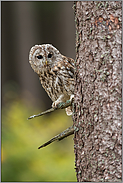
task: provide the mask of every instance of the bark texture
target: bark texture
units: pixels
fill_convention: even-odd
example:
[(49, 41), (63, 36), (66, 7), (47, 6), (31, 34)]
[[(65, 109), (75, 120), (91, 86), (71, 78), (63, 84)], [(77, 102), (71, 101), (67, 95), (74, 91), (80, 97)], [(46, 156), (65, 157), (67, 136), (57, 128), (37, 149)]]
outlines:
[(75, 11), (76, 31), (76, 58), (75, 87), (75, 94), (74, 113), (73, 117), (74, 123), (74, 142), (75, 162), (77, 177), (77, 181), (81, 182), (84, 181), (92, 181), (97, 182), (108, 181), (112, 182), (121, 181), (122, 171), (121, 161), (122, 151), (122, 117), (121, 112), (122, 108), (121, 101), (121, 96), (122, 82), (121, 77), (122, 45), (121, 41), (122, 25), (122, 1), (85, 1), (79, 1), (74, 4)]

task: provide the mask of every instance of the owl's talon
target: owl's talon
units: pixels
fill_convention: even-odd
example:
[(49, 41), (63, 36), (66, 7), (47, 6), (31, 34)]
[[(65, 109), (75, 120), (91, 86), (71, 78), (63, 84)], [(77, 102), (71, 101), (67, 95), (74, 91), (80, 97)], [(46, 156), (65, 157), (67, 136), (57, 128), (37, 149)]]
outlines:
[(74, 99), (74, 95), (71, 95), (70, 98), (71, 103)]
[(60, 103), (54, 102), (52, 104), (52, 108), (55, 108), (53, 109), (58, 108), (58, 104)]

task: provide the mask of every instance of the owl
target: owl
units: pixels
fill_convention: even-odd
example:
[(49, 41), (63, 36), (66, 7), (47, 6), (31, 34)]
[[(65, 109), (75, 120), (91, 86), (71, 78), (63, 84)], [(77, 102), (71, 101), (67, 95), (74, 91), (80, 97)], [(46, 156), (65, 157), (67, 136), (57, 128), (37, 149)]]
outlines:
[[(41, 83), (46, 92), (53, 102), (52, 105), (53, 108), (57, 107), (57, 105), (61, 102), (65, 102), (68, 100), (73, 100), (74, 96), (74, 60), (65, 56), (64, 56), (59, 52), (60, 51), (50, 44), (44, 44), (40, 45), (36, 45), (31, 48), (29, 55), (29, 64), (30, 62), (32, 68), (38, 75)], [(67, 114), (68, 115), (72, 115), (72, 107), (70, 106), (65, 109)]]

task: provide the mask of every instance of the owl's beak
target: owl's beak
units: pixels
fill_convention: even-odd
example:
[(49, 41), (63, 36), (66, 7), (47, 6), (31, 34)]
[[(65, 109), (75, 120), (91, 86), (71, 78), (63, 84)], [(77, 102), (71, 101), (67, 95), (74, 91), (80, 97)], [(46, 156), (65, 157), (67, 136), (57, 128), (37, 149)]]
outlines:
[(46, 63), (47, 66), (47, 59), (45, 63)]

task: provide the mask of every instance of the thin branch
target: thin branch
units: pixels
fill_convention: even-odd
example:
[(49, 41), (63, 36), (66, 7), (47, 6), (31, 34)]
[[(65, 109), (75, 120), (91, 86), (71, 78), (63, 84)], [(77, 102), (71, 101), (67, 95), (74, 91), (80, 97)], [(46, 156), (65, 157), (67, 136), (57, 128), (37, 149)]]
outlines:
[(54, 111), (59, 109), (63, 109), (67, 107), (72, 105), (73, 100), (67, 100), (64, 104), (64, 102), (59, 103), (56, 108), (51, 108), (47, 110), (36, 115), (33, 115), (28, 118), (28, 120), (33, 118), (38, 117), (43, 115)]
[(66, 137), (70, 136), (70, 135), (74, 134), (74, 130), (73, 126), (72, 126), (68, 128), (61, 133), (51, 139), (39, 147), (37, 148), (39, 149), (48, 145), (55, 141), (59, 141), (65, 138)]
[(55, 110), (57, 110), (55, 108), (51, 108), (47, 110), (36, 115), (33, 115), (28, 118), (28, 120), (33, 118), (38, 117), (43, 115), (54, 111)]
[[(59, 141), (65, 138), (66, 137), (71, 135), (74, 134), (74, 130), (73, 126), (72, 126), (68, 128), (61, 133), (51, 139), (39, 147), (37, 148), (39, 149), (48, 145), (55, 141)], [(55, 111), (55, 110), (67, 108), (67, 107), (72, 105), (73, 99), (71, 100), (67, 100), (66, 102), (62, 102), (58, 104), (56, 108), (51, 108), (47, 110), (36, 115), (33, 115), (28, 118), (28, 120), (33, 118), (38, 117), (51, 112)]]

